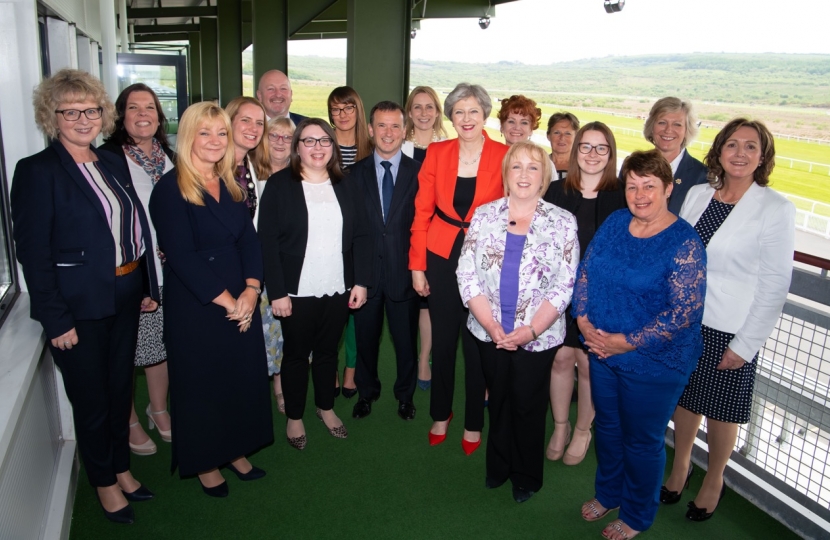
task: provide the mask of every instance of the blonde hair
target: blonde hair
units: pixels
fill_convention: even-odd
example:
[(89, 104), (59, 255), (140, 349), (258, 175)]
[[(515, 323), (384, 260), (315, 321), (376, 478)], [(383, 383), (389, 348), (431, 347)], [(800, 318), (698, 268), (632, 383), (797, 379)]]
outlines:
[[(230, 138), (231, 130), (231, 121), (227, 113), (215, 102), (201, 102), (189, 106), (182, 116), (178, 127), (176, 168), (178, 186), (183, 198), (190, 203), (199, 206), (204, 206), (205, 180), (192, 162), (191, 153), (198, 130), (206, 123), (220, 123)], [(236, 181), (234, 177), (235, 157), (231, 147), (226, 150), (224, 157), (214, 165), (214, 171), (223, 182), (235, 202), (241, 202), (246, 198), (246, 194)]]
[(292, 120), (288, 117), (275, 117), (267, 121), (266, 129), (265, 131), (266, 135), (275, 129), (280, 128), (286, 129), (292, 133), (296, 130), (296, 126)]
[(268, 132), (266, 129), (267, 113), (261, 102), (252, 97), (244, 96), (240, 96), (228, 103), (225, 109), (232, 123), (242, 106), (247, 104), (255, 106), (263, 112), (263, 133), (256, 147), (247, 153), (248, 158), (255, 171), (256, 176), (258, 180), (267, 179), (270, 175), (270, 150), (268, 146), (267, 137)]
[(35, 111), (35, 120), (38, 127), (49, 139), (55, 139), (59, 136), (56, 112), (62, 104), (89, 101), (95, 102), (102, 110), (102, 134), (107, 135), (113, 132), (115, 125), (116, 112), (113, 104), (109, 98), (101, 81), (85, 71), (73, 69), (62, 69), (51, 77), (43, 80), (35, 89), (33, 93), (33, 103)]
[(442, 115), (442, 106), (437, 92), (432, 88), (428, 86), (416, 86), (410, 93), (408, 97), (404, 108), (405, 114), (405, 132), (407, 137), (413, 136), (415, 127), (410, 115), (414, 106), (414, 98), (420, 94), (425, 94), (429, 96), (433, 102), (437, 113), (436, 118), (433, 125), (433, 129), (441, 139), (446, 139), (448, 135), (444, 126)]
[(509, 167), (512, 160), (519, 154), (525, 154), (532, 160), (542, 165), (542, 183), (539, 195), (541, 197), (545, 194), (551, 182), (553, 170), (552, 169), (553, 165), (546, 151), (540, 146), (530, 141), (521, 141), (511, 145), (502, 162), (502, 177), (504, 193), (505, 197), (509, 195), (508, 176)]
[(645, 139), (654, 144), (654, 126), (661, 116), (668, 113), (682, 112), (685, 116), (685, 136), (680, 146), (684, 148), (694, 140), (698, 132), (697, 117), (691, 102), (685, 101), (672, 96), (662, 98), (656, 101), (652, 107), (645, 123), (643, 132)]

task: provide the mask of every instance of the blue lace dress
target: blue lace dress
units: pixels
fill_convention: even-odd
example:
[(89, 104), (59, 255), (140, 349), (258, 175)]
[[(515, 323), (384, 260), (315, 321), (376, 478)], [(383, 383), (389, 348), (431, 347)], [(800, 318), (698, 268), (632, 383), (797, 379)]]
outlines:
[[(596, 233), (578, 269), (573, 304), (574, 316), (587, 315), (589, 320), (596, 328), (612, 333), (622, 333), (636, 349), (624, 354), (611, 356), (603, 361), (610, 367), (640, 374), (659, 376), (669, 370), (678, 371), (688, 377), (694, 369), (702, 349), (701, 327), (706, 278), (706, 252), (698, 234), (686, 221), (680, 219), (661, 232), (649, 238), (636, 238), (629, 233), (630, 212), (624, 208), (611, 214)], [(594, 355), (590, 355), (593, 362), (599, 359)]]

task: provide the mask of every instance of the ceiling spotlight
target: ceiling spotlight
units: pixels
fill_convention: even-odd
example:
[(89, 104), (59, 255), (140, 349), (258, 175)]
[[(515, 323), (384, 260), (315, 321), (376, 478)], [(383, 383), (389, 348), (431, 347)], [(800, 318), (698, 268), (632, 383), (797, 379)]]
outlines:
[(479, 26), (483, 30), (488, 28), (490, 24), (490, 18), (489, 16), (485, 16), (481, 18), (480, 18), (478, 22)]
[(623, 9), (625, 4), (625, 0), (604, 0), (604, 8), (606, 12), (610, 14), (612, 13), (619, 12)]
[(416, 29), (412, 28), (410, 33), (411, 39), (413, 39), (415, 38), (417, 34)]

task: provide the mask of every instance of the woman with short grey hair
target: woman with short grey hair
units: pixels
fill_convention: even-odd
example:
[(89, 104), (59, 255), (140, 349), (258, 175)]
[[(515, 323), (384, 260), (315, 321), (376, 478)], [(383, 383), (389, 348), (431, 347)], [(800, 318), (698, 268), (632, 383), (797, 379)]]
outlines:
[(692, 186), (706, 183), (707, 168), (686, 151), (686, 147), (695, 137), (698, 131), (696, 114), (691, 103), (675, 97), (664, 97), (655, 102), (644, 125), (643, 136), (658, 149), (671, 166), (674, 179), (674, 185), (668, 208), (673, 214), (679, 214), (687, 193)]
[(419, 190), (415, 200), (416, 212), (413, 223), (409, 258), (415, 290), (423, 297), (428, 297), (433, 339), (432, 374), (430, 409), (433, 425), (429, 433), (429, 441), (433, 446), (444, 442), (452, 415), (456, 350), (460, 331), (464, 350), (466, 400), (462, 448), (469, 455), (480, 446), (484, 417), (485, 381), (476, 341), (465, 325), (469, 313), (461, 301), (455, 274), (464, 236), (476, 207), (503, 197), (501, 163), (509, 147), (489, 138), (484, 131), (485, 122), (493, 107), (487, 92), (480, 86), (462, 82), (445, 99), (444, 110), (459, 138), (432, 143), (419, 172)]

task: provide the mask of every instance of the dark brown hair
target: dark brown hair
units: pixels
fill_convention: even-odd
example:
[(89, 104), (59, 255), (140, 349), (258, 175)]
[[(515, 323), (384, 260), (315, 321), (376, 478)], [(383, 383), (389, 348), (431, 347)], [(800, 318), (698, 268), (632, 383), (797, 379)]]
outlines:
[(621, 176), (625, 182), (631, 173), (641, 177), (649, 176), (653, 176), (660, 179), (665, 189), (673, 183), (673, 176), (670, 163), (663, 156), (661, 152), (655, 148), (648, 151), (635, 151), (625, 159), (621, 169)]
[(345, 177), (340, 165), (341, 157), (339, 148), (333, 128), (323, 120), (319, 118), (307, 118), (301, 121), (294, 132), (291, 146), (290, 161), (290, 165), (292, 172), (292, 176), (296, 181), (301, 181), (303, 177), (303, 169), (298, 152), (298, 148), (303, 131), (310, 126), (317, 126), (321, 128), (332, 141), (332, 155), (326, 167), (332, 184), (336, 184)]
[[(327, 104), (329, 120), (332, 126), (334, 126), (334, 121), (330, 111), (333, 105), (353, 105), (356, 107), (355, 142), (357, 149), (356, 162), (370, 155), (373, 150), (373, 146), (368, 134), (367, 120), (363, 103), (358, 93), (352, 88), (348, 86), (342, 86), (334, 89), (328, 97)], [(335, 136), (335, 142), (338, 142)]]
[(581, 171), (579, 167), (577, 157), (579, 144), (584, 133), (588, 131), (596, 131), (601, 133), (605, 138), (610, 148), (608, 156), (608, 161), (606, 165), (596, 191), (613, 191), (619, 189), (619, 182), (616, 173), (617, 152), (616, 147), (616, 142), (613, 134), (609, 128), (602, 122), (590, 122), (579, 129), (574, 139), (569, 160), (568, 173), (564, 181), (564, 187), (565, 191), (571, 190), (576, 191), (581, 191), (582, 186), (581, 179)]
[(775, 151), (773, 135), (761, 121), (753, 121), (743, 118), (736, 118), (727, 123), (716, 136), (709, 151), (704, 159), (704, 164), (709, 168), (708, 179), (713, 188), (719, 189), (723, 184), (723, 177), (724, 171), (719, 159), (724, 145), (735, 132), (742, 127), (748, 127), (753, 129), (757, 132), (761, 146), (761, 160), (753, 175), (754, 182), (761, 186), (766, 186), (769, 182), (769, 177), (775, 165)]
[(576, 130), (580, 130), (580, 123), (577, 117), (573, 114), (569, 112), (558, 112), (551, 115), (549, 119), (546, 133), (549, 135), (555, 124), (563, 120), (568, 121), (571, 125), (572, 129)]
[(125, 88), (120, 94), (115, 102), (116, 115), (115, 124), (115, 129), (105, 142), (112, 142), (122, 145), (126, 144), (135, 146), (135, 142), (127, 131), (124, 125), (124, 120), (126, 112), (127, 101), (133, 92), (147, 92), (152, 96), (158, 116), (159, 125), (153, 137), (158, 141), (166, 152), (170, 152), (169, 144), (166, 133), (168, 123), (164, 114), (159, 100), (156, 94), (150, 87), (143, 83), (136, 83)]

